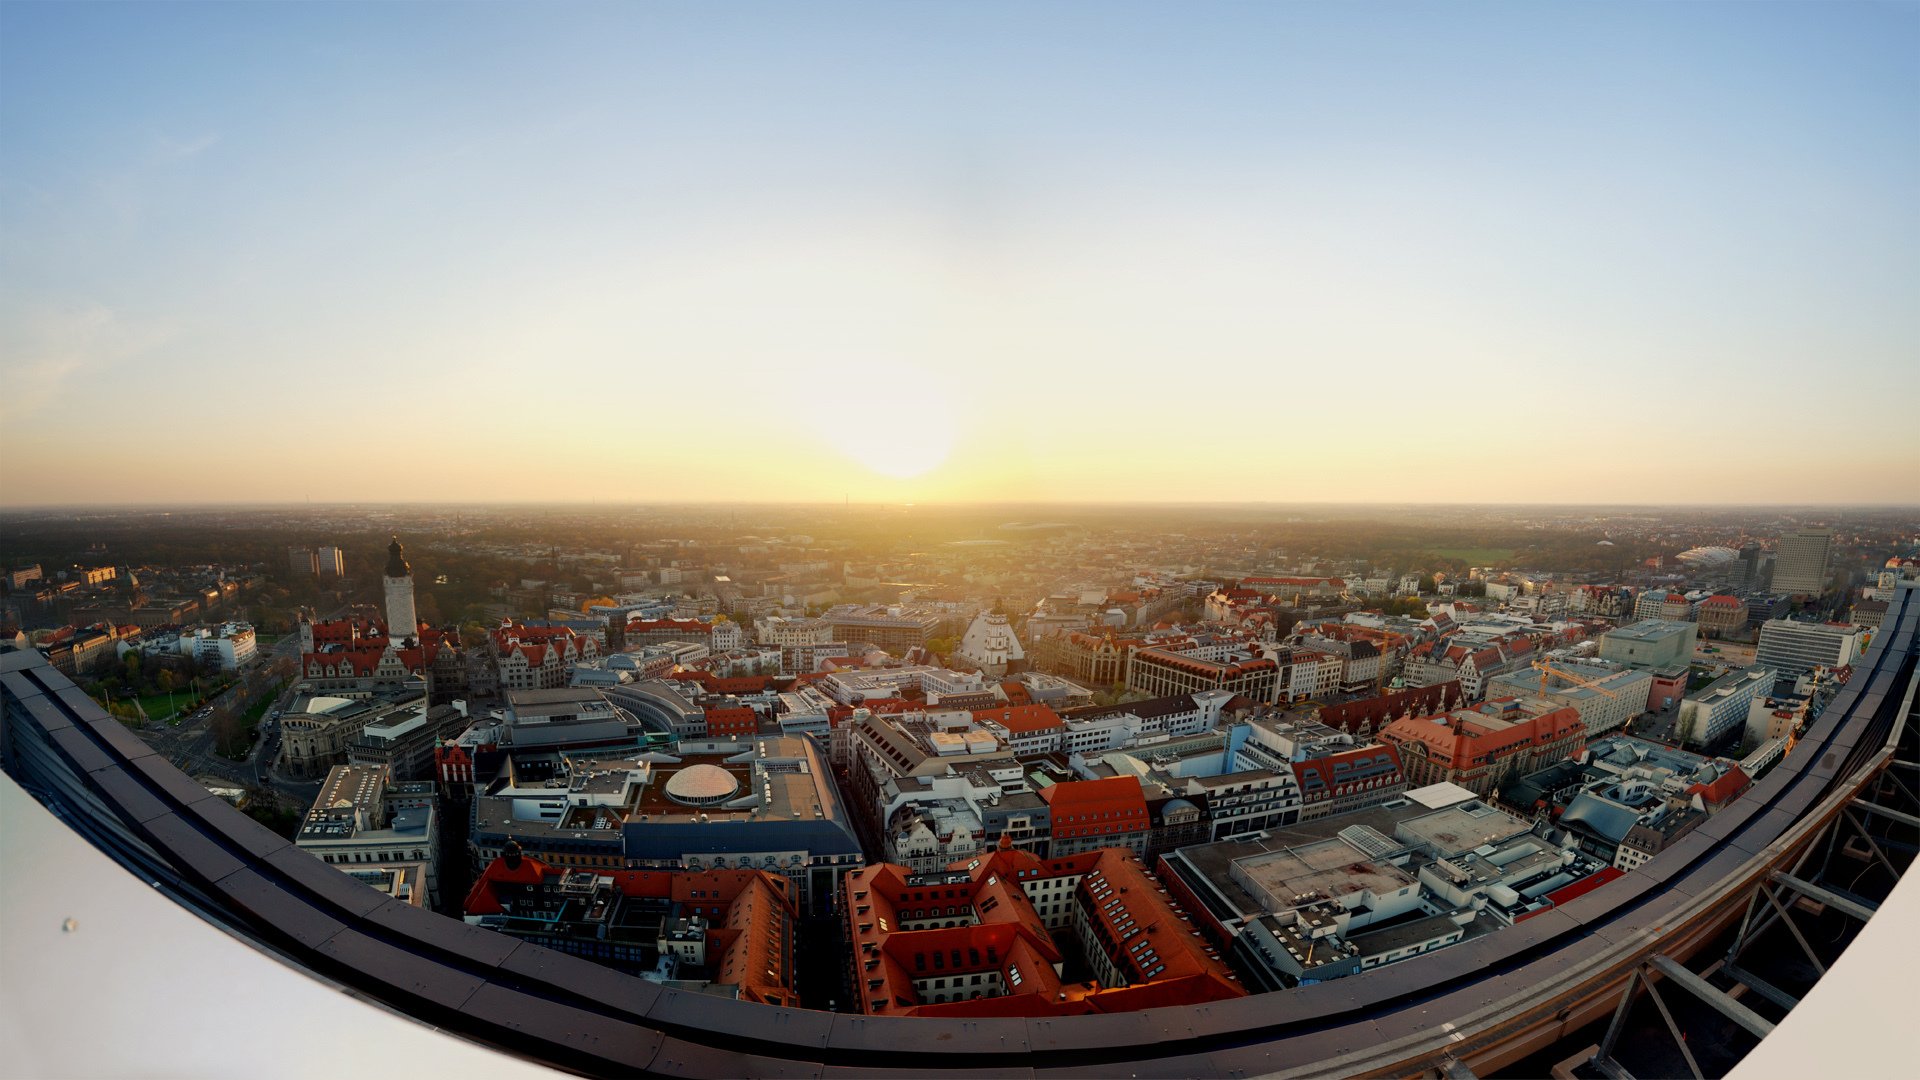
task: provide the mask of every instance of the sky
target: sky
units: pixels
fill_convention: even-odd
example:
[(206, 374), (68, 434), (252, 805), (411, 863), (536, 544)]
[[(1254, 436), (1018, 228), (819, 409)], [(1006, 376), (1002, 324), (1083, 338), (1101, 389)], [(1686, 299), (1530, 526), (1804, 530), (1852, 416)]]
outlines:
[(1882, 503), (1920, 501), (1920, 4), (1076, 4), (9, 3), (0, 4), (0, 506), (290, 501), (1180, 501)]

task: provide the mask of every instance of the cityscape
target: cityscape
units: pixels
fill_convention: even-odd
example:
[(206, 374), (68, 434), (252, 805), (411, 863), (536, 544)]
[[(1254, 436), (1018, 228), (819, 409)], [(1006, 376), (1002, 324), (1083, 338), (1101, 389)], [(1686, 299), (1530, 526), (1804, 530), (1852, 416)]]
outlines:
[(927, 1018), (1087, 1016), (1291, 992), (1503, 935), (1608, 887), (1746, 802), (1853, 681), (1903, 591), (1920, 586), (1920, 516), (1910, 509), (1823, 511), (1522, 508), (1299, 510), (1047, 506), (1041, 521), (1004, 507), (363, 507), (7, 514), (4, 628), (9, 654), (67, 678), (145, 747), (276, 835), (392, 901), (699, 995), (849, 1014)]
[(1379, 6), (1093, 5), (0, 5), (0, 792), (0, 1079), (156, 1075), (698, 1076), (1901, 1077), (1919, 1054), (1901, 986), (1920, 935), (1920, 428), (1910, 404), (1920, 272), (1920, 5)]

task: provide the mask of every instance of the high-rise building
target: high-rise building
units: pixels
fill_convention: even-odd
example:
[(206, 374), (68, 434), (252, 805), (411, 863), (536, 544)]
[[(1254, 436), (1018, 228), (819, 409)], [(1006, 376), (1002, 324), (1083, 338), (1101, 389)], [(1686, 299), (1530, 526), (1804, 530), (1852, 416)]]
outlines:
[(344, 554), (338, 546), (324, 545), (315, 550), (314, 555), (318, 574), (327, 577), (339, 577), (344, 575)]
[(329, 577), (339, 577), (344, 575), (344, 555), (341, 549), (332, 545), (325, 545), (315, 548), (289, 547), (288, 553), (291, 572), (297, 575), (315, 575)]
[(1832, 551), (1833, 530), (1826, 528), (1804, 528), (1780, 537), (1776, 546), (1777, 555), (1772, 586), (1774, 591), (1790, 595), (1817, 595), (1824, 590)]

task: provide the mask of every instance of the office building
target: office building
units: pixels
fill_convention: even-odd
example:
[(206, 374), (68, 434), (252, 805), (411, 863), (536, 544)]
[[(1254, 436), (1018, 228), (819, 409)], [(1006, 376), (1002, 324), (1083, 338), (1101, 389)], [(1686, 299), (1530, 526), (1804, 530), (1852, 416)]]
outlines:
[(1728, 732), (1745, 727), (1751, 702), (1770, 693), (1775, 685), (1775, 673), (1763, 666), (1733, 672), (1683, 697), (1675, 729), (1677, 738), (1683, 745), (1706, 746), (1715, 742)]
[(1815, 667), (1836, 668), (1850, 665), (1863, 650), (1870, 631), (1849, 624), (1801, 622), (1775, 619), (1763, 624), (1759, 634), (1755, 663), (1787, 675), (1805, 674)]
[(347, 872), (388, 869), (409, 864), (424, 864), (428, 900), (437, 905), (438, 830), (436, 818), (437, 796), (434, 782), (392, 782), (383, 767), (333, 766), (295, 836), (296, 845)]
[(835, 640), (869, 643), (897, 655), (912, 647), (925, 645), (928, 639), (939, 635), (946, 620), (941, 613), (906, 607), (841, 605), (828, 610), (822, 617), (830, 626)]
[(345, 756), (348, 765), (384, 768), (391, 779), (401, 781), (433, 779), (434, 748), (441, 740), (457, 736), (467, 724), (467, 716), (449, 704), (428, 705), (426, 701), (417, 699), (404, 709), (384, 712), (347, 739)]
[(812, 740), (803, 736), (766, 736), (732, 741), (682, 740), (670, 752), (652, 750), (616, 757), (587, 757), (550, 751), (508, 753), (491, 779), (476, 777), (470, 845), (478, 863), (504, 855), (508, 841), (551, 865), (610, 869), (690, 870), (729, 869), (764, 870), (787, 877), (796, 910), (811, 916), (833, 912), (841, 874), (865, 862), (828, 767)]
[[(1215, 690), (1244, 695), (1254, 702), (1267, 702), (1273, 699), (1280, 671), (1277, 661), (1250, 649), (1234, 650), (1216, 658), (1205, 657), (1190, 651), (1156, 647), (1134, 651), (1127, 679), (1128, 689), (1158, 697), (1168, 697)], [(1338, 662), (1334, 666), (1337, 680)]]
[(655, 982), (668, 982), (710, 994), (773, 1005), (794, 1004), (794, 925), (796, 914), (787, 878), (761, 870), (737, 869), (696, 871), (570, 869), (550, 864), (513, 846), (484, 869), (463, 904), (466, 922), (601, 963)]
[(1776, 558), (1772, 581), (1772, 591), (1789, 595), (1818, 595), (1824, 591), (1832, 557), (1833, 533), (1829, 528), (1804, 528), (1780, 537), (1776, 543)]
[(1566, 661), (1553, 663), (1551, 671), (1522, 670), (1498, 676), (1489, 683), (1490, 696), (1532, 696), (1576, 709), (1590, 738), (1623, 728), (1647, 708), (1653, 675), (1643, 669), (1627, 667)]

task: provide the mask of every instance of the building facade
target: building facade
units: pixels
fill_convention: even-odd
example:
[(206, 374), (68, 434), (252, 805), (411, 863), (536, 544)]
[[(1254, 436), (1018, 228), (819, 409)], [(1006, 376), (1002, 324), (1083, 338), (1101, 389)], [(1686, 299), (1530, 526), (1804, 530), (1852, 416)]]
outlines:
[(1772, 585), (1774, 591), (1789, 595), (1817, 595), (1824, 592), (1833, 549), (1833, 531), (1827, 528), (1804, 528), (1782, 536), (1777, 540)]
[(1686, 664), (1691, 660), (1698, 633), (1697, 624), (1690, 622), (1655, 619), (1645, 619), (1602, 635), (1600, 649), (1601, 659), (1642, 668), (1662, 668)]
[(1787, 675), (1805, 674), (1815, 667), (1836, 668), (1849, 666), (1863, 650), (1868, 634), (1860, 628), (1848, 624), (1799, 622), (1786, 620), (1774, 620), (1763, 624), (1759, 633), (1755, 663)]
[(1576, 710), (1546, 702), (1524, 702), (1513, 699), (1497, 699), (1439, 716), (1402, 719), (1386, 726), (1379, 734), (1380, 741), (1396, 747), (1408, 783), (1415, 787), (1450, 782), (1484, 797), (1490, 795), (1509, 779), (1535, 771), (1582, 748), (1587, 734)]

